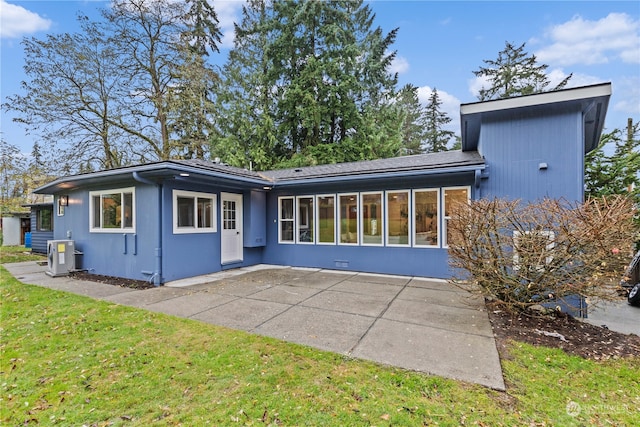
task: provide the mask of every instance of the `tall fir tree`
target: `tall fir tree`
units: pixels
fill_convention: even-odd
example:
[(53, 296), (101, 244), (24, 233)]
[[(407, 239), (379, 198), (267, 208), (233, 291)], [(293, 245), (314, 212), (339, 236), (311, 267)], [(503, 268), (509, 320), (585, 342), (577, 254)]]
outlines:
[[(220, 126), (224, 130), (212, 151), (221, 152), (228, 163), (251, 163), (258, 167), (327, 163), (395, 155), (398, 151), (399, 130), (396, 125), (399, 117), (391, 105), (398, 78), (387, 71), (395, 53), (388, 53), (395, 38), (395, 30), (384, 37), (380, 29), (371, 29), (374, 16), (368, 6), (361, 1), (343, 1), (327, 2), (286, 0), (278, 2), (250, 1), (244, 9), (242, 23), (236, 27), (236, 44), (225, 67), (225, 88), (219, 96), (229, 120)], [(374, 145), (369, 136), (383, 134)], [(235, 147), (232, 153), (225, 148)]]
[(445, 126), (450, 123), (452, 119), (441, 109), (442, 103), (436, 88), (434, 88), (431, 93), (426, 108), (426, 118), (425, 123), (426, 133), (425, 146), (427, 152), (434, 152), (447, 151), (450, 142), (455, 136), (455, 132), (444, 129)]
[(418, 95), (418, 88), (411, 84), (407, 84), (398, 91), (396, 105), (402, 115), (402, 154), (409, 155), (425, 153), (425, 149), (423, 145), (427, 137), (426, 116), (426, 110), (420, 102)]
[(498, 53), (497, 59), (483, 61), (486, 65), (473, 72), (477, 77), (486, 78), (489, 87), (482, 87), (477, 98), (481, 101), (506, 98), (562, 89), (566, 86), (572, 75), (568, 76), (552, 89), (547, 89), (551, 82), (545, 72), (549, 65), (544, 64), (538, 64), (536, 56), (528, 54), (525, 50), (526, 42), (517, 47), (513, 43), (505, 42), (505, 48)]

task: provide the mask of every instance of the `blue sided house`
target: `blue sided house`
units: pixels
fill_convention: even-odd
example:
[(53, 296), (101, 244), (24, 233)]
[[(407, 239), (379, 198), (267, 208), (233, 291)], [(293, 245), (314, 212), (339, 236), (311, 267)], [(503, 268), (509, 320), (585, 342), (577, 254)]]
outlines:
[(453, 203), (476, 199), (500, 197), (533, 201), (546, 197), (582, 201), (584, 184), (584, 155), (598, 146), (611, 93), (610, 83), (506, 99), (461, 105), (462, 150), (377, 160), (261, 172), (251, 171), (202, 160), (171, 160), (61, 178), (39, 188), (36, 193), (55, 195), (53, 239), (71, 239), (82, 256), (80, 268), (97, 274), (149, 280), (157, 285), (183, 278), (259, 263), (442, 278), (450, 277), (447, 246), (448, 210)]

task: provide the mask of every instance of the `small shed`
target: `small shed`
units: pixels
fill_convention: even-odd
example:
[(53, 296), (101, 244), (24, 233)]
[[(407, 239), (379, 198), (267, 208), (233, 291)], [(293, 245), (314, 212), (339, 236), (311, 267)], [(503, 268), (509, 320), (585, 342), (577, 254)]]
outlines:
[(28, 212), (11, 212), (7, 213), (4, 213), (0, 219), (0, 226), (2, 234), (2, 246), (17, 246), (25, 244), (25, 233), (30, 232), (30, 216)]

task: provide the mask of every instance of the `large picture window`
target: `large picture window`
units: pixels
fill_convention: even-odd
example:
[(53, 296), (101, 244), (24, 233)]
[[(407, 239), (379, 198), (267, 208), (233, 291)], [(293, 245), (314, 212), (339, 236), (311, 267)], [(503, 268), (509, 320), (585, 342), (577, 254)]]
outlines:
[(279, 243), (294, 243), (294, 199), (293, 197), (280, 197), (278, 205), (279, 229), (278, 231)]
[(173, 234), (197, 233), (217, 232), (216, 221), (216, 195), (212, 194), (177, 190), (173, 190)]
[(298, 213), (297, 220), (297, 239), (298, 243), (314, 243), (314, 200), (314, 196), (302, 196), (297, 198)]
[(413, 195), (413, 199), (414, 207), (413, 211), (414, 215), (414, 246), (438, 246), (439, 242), (438, 223), (439, 201), (439, 191), (436, 189), (431, 189), (427, 190), (414, 190)]
[(409, 199), (409, 191), (390, 191), (386, 193), (387, 210), (386, 208), (387, 228), (387, 246), (410, 246), (409, 238), (410, 232)]
[(335, 244), (335, 195), (321, 195), (316, 197), (317, 203), (317, 229), (318, 243), (325, 244)]
[(376, 192), (374, 193), (362, 193), (361, 196), (360, 210), (361, 214), (361, 239), (362, 245), (383, 245), (382, 235), (383, 237), (382, 205), (382, 192)]
[(340, 238), (339, 243), (344, 244), (349, 244), (358, 245), (358, 194), (344, 194), (339, 196), (339, 208)]
[(450, 218), (451, 209), (455, 207), (456, 204), (463, 203), (469, 203), (470, 197), (470, 187), (453, 187), (443, 189), (444, 197), (444, 238), (443, 246), (448, 246), (448, 242), (450, 242), (450, 237), (447, 226)]
[(92, 232), (119, 232), (124, 231), (131, 232), (135, 232), (135, 189), (132, 187), (122, 189), (90, 192), (90, 226)]

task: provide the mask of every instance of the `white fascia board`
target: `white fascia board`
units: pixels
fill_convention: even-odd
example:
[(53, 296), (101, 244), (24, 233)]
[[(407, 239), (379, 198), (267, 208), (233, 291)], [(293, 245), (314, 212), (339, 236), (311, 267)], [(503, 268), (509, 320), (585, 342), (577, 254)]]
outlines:
[(513, 109), (572, 101), (580, 100), (611, 95), (611, 83), (603, 83), (605, 84), (568, 89), (512, 98), (466, 104), (462, 104), (460, 108), (461, 115), (465, 115)]

